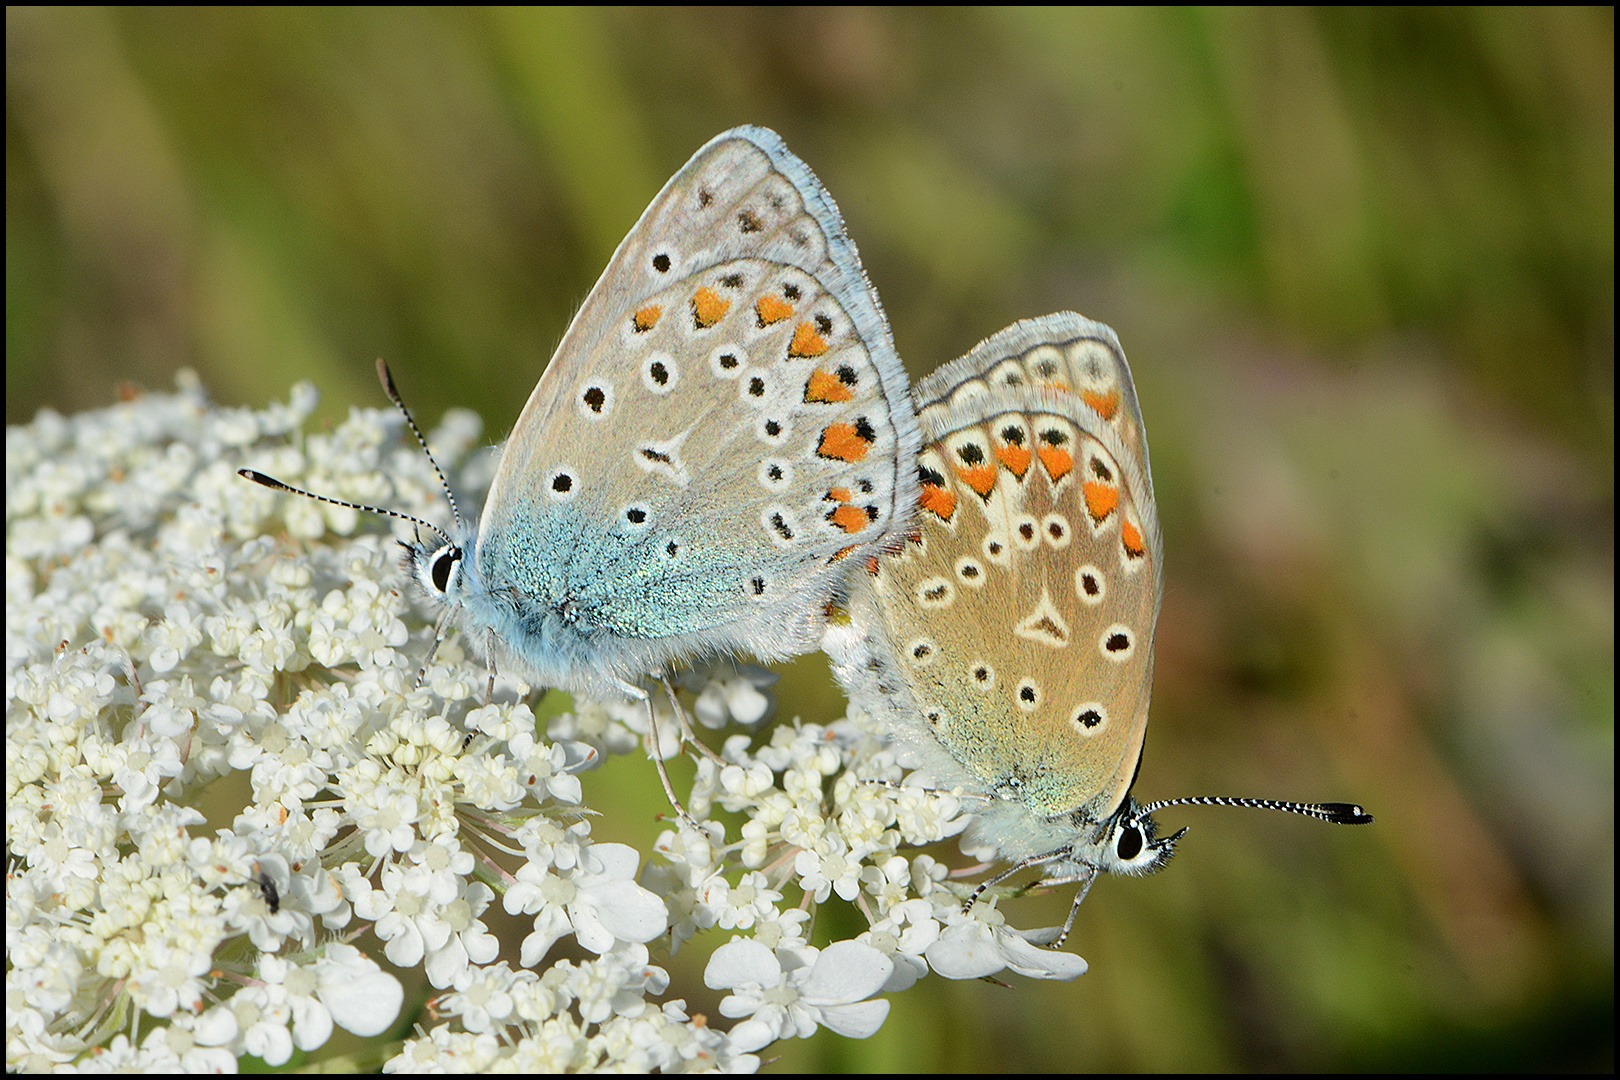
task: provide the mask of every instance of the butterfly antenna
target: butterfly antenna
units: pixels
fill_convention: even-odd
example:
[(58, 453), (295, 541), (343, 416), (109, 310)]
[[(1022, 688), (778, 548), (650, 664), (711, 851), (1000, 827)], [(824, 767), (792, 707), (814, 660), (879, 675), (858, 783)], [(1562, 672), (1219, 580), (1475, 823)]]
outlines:
[(419, 443), (440, 480), (456, 522), (458, 534), (464, 531), (464, 523), (452, 491), (445, 475), (434, 457), (427, 441), (401, 397), (396, 388), (389, 369), (382, 358), (378, 358), (377, 363), (378, 374), (388, 397), (399, 410)]
[(1187, 797), (1150, 803), (1139, 808), (1141, 814), (1146, 815), (1163, 808), (1179, 805), (1211, 805), (1244, 807), (1283, 811), (1337, 824), (1354, 825), (1371, 824), (1375, 819), (1359, 805), (1347, 803), (1302, 803), (1264, 799), (1208, 796), (1202, 797)]
[[(238, 469), (239, 475), (263, 486), (343, 507), (395, 518), (429, 530), (451, 545), (455, 542), (446, 531), (423, 519), (399, 511), (341, 500), (321, 495), (290, 485), (252, 469)], [(377, 362), (378, 372), (386, 394), (400, 411), (422, 448), (440, 481), (457, 523), (459, 533), (462, 528), (462, 517), (445, 475), (434, 457), (424, 436), (406, 405), (402, 401), (385, 362), (380, 357)]]
[(436, 533), (448, 544), (455, 543), (447, 533), (432, 523), (409, 514), (394, 510), (350, 502), (317, 494), (285, 483), (255, 470), (243, 468), (237, 470), (239, 475), (265, 487), (306, 497), (338, 506), (403, 520)]

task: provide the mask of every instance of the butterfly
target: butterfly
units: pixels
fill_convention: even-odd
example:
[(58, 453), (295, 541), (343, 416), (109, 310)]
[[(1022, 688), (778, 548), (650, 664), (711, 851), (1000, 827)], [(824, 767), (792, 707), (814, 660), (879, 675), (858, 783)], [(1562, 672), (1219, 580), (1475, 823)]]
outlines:
[(1184, 802), (1276, 808), (1349, 825), (1372, 821), (1359, 806), (1208, 797), (1140, 805), (1130, 794), (1141, 760), (1152, 680), (1153, 638), (1163, 590), (1163, 550), (1140, 407), (1122, 348), (1110, 328), (1066, 311), (1017, 323), (920, 381), (915, 390), (924, 445), (916, 460), (920, 489), (916, 526), (903, 545), (871, 556), (865, 573), (852, 578), (845, 621), (831, 623), (823, 642), (843, 686), (944, 789), (959, 789), (971, 798), (970, 844), (993, 848), (1013, 867), (979, 886), (972, 897), (1023, 868), (1042, 867), (1045, 884), (1083, 884), (1057, 941), (1061, 943), (1097, 873), (1146, 873), (1164, 866), (1185, 829), (1159, 838), (1152, 811)]
[[(700, 658), (742, 652), (770, 661), (811, 651), (819, 641), (829, 603), (847, 571), (907, 527), (918, 494), (914, 461), (920, 438), (906, 376), (879, 302), (830, 194), (773, 131), (741, 126), (715, 137), (672, 177), (624, 239), (575, 316), (505, 444), (481, 515), (405, 544), (405, 568), (439, 612), (439, 638), (456, 625), (493, 666), (540, 685), (598, 697), (646, 698), (637, 681)], [(261, 474), (243, 471), (251, 480), (285, 488)]]

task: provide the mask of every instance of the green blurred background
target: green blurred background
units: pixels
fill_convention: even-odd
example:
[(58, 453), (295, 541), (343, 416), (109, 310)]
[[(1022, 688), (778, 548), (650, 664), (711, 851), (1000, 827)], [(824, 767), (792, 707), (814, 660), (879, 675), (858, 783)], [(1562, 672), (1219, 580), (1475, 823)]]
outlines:
[[(502, 439), (579, 301), (657, 188), (709, 137), (740, 122), (773, 126), (823, 180), (842, 208), (915, 378), (1013, 320), (1069, 307), (1114, 326), (1132, 359), (1151, 443), (1168, 557), (1153, 720), (1137, 795), (1229, 794), (1362, 801), (1379, 820), (1363, 830), (1236, 810), (1180, 808), (1159, 817), (1193, 829), (1167, 873), (1097, 885), (1071, 943), (1093, 966), (1074, 984), (923, 981), (869, 1042), (828, 1035), (782, 1045), (779, 1069), (966, 1071), (1169, 1069), (1613, 1069), (1613, 75), (1613, 11), (835, 11), (7, 10), (7, 423), (108, 404), (131, 387), (170, 389), (176, 368), (194, 367), (220, 403), (262, 406), (308, 378), (323, 391), (323, 423), (383, 402), (371, 365), (381, 355), (427, 424), (451, 405), (474, 407)], [(585, 778), (599, 838), (648, 844), (662, 800), (647, 761), (628, 758)], [(842, 709), (823, 662), (812, 656), (789, 668), (780, 694), (789, 711), (823, 721)], [(706, 948), (684, 950), (668, 965), (693, 1008), (719, 1018), (698, 977)], [(1058, 922), (1066, 891), (1008, 903), (1015, 925)], [(854, 931), (830, 904), (824, 933)]]

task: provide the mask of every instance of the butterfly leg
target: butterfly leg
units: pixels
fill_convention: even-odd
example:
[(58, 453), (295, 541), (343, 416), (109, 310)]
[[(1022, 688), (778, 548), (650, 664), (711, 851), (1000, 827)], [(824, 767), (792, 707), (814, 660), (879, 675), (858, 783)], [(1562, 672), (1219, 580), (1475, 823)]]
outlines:
[(970, 910), (986, 890), (997, 885), (1027, 868), (1042, 865), (1067, 855), (1070, 851), (1066, 848), (1057, 851), (1024, 859), (1012, 864), (1007, 869), (977, 885), (964, 904), (964, 911)]
[[(987, 889), (998, 884), (1025, 869), (1073, 857), (1073, 849), (1065, 847), (1049, 853), (1020, 860), (1004, 871), (978, 884), (964, 903), (963, 911), (969, 911)], [(1050, 878), (1038, 884), (1045, 886), (1069, 883), (1077, 880), (1081, 882), (1081, 888), (1059, 933), (1051, 943), (1051, 948), (1058, 948), (1063, 944), (1071, 930), (1079, 909), (1099, 871), (1097, 867), (1089, 863), (1083, 863), (1084, 871), (1079, 875)]]
[(707, 757), (718, 766), (725, 766), (725, 761), (704, 743), (696, 737), (687, 714), (683, 707), (679, 704), (677, 693), (667, 677), (661, 680), (679, 723), (683, 742), (689, 742), (697, 748), (700, 753)]
[(644, 702), (648, 713), (648, 752), (653, 761), (661, 783), (667, 798), (683, 824), (697, 831), (702, 831), (695, 819), (689, 814), (674, 792), (661, 752), (656, 715), (651, 695), (640, 687), (622, 683), (620, 689)]
[(486, 706), (492, 702), (494, 686), (496, 677), (495, 654), (495, 631), (491, 628), (487, 633), (486, 647), (485, 651), (488, 673), (488, 678), (484, 702)]
[(446, 637), (450, 623), (451, 611), (447, 608), (441, 615), (435, 627), (435, 634), (433, 642), (418, 669), (413, 689), (421, 688), (425, 679), (426, 671)]
[(1071, 930), (1079, 909), (1098, 873), (1097, 868), (1091, 867), (1089, 873), (1085, 876), (1067, 917), (1057, 938), (1052, 944), (1051, 948), (1058, 948), (1063, 945)]

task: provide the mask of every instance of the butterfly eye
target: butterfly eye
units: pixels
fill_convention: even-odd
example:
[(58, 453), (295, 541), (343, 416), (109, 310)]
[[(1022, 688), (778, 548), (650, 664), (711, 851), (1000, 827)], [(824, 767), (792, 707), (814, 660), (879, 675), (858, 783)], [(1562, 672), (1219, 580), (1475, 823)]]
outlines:
[(1121, 829), (1116, 840), (1116, 853), (1119, 859), (1126, 862), (1133, 860), (1141, 854), (1144, 846), (1144, 839), (1140, 828), (1134, 825), (1128, 825)]
[(430, 572), (433, 586), (438, 593), (443, 594), (448, 591), (449, 579), (462, 556), (460, 547), (446, 546), (437, 552), (431, 561)]

